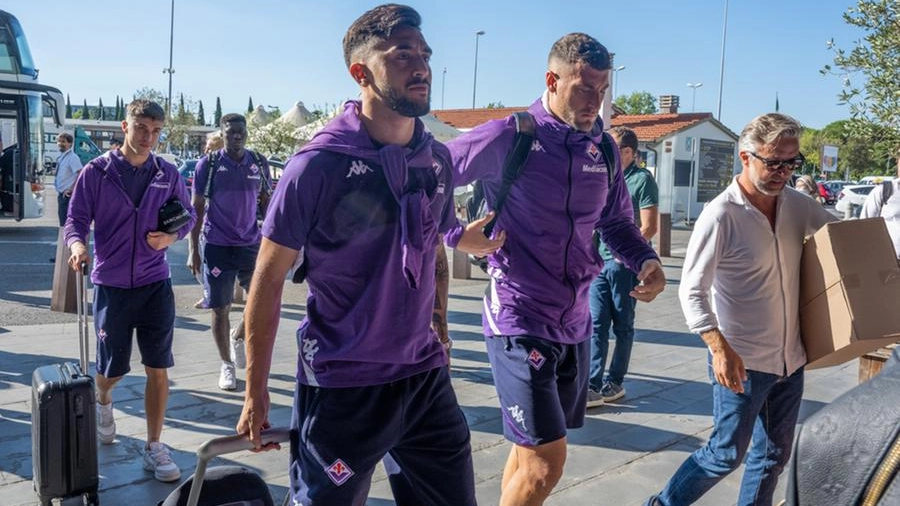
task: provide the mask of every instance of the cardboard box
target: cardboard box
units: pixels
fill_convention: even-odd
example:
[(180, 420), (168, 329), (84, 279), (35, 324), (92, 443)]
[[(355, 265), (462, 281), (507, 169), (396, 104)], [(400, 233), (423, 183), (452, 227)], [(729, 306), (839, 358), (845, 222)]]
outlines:
[(861, 356), (888, 344), (900, 341), (900, 268), (883, 218), (875, 218), (829, 223), (810, 238), (804, 246), (801, 265), (800, 313), (801, 333), (808, 359), (807, 369), (836, 365)]

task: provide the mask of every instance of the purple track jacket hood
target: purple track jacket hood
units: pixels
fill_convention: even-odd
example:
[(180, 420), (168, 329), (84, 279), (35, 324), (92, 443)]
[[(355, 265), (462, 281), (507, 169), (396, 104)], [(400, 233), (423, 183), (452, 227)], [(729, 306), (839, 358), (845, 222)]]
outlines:
[(157, 230), (159, 209), (172, 197), (177, 197), (191, 215), (191, 220), (178, 230), (178, 239), (183, 238), (191, 229), (196, 219), (186, 186), (175, 166), (152, 154), (144, 164), (154, 171), (139, 206), (135, 207), (112, 164), (128, 164), (119, 151), (105, 154), (90, 161), (80, 173), (74, 188), (68, 217), (65, 226), (65, 240), (68, 247), (78, 240), (86, 244), (92, 221), (94, 225), (94, 250), (91, 280), (95, 284), (119, 288), (134, 288), (170, 278), (170, 273), (165, 250), (155, 251), (148, 245), (146, 238), (148, 232)]
[(375, 146), (358, 116), (359, 102), (349, 101), (343, 113), (334, 119), (289, 161), (273, 195), (263, 227), (263, 236), (279, 244), (302, 252), (309, 288), (306, 317), (298, 330), (299, 363), (297, 379), (306, 384), (329, 387), (372, 386), (400, 379), (446, 364), (446, 356), (430, 327), (435, 287), (434, 265), (439, 233), (456, 223), (451, 192), (453, 175), (446, 148), (425, 131), (422, 122), (417, 120), (412, 142), (407, 146)]
[[(503, 247), (489, 258), (490, 290), (485, 299), (484, 318), (485, 335), (531, 335), (566, 344), (581, 342), (590, 335), (588, 292), (591, 281), (599, 274), (602, 264), (594, 238), (595, 230), (629, 268), (637, 273), (645, 260), (659, 258), (634, 225), (632, 204), (623, 176), (616, 148), (614, 162), (605, 160), (599, 148), (603, 134), (599, 119), (591, 132), (581, 132), (560, 121), (546, 110), (540, 99), (528, 109), (536, 121), (535, 140), (522, 172), (512, 185), (494, 231), (506, 230), (507, 238)], [(489, 121), (448, 143), (456, 173), (455, 185), (465, 185), (479, 178), (483, 181), (487, 203), (492, 206), (501, 185), (504, 161), (512, 148), (516, 130), (514, 118)], [(459, 241), (459, 228), (446, 236), (447, 245), (455, 246)]]

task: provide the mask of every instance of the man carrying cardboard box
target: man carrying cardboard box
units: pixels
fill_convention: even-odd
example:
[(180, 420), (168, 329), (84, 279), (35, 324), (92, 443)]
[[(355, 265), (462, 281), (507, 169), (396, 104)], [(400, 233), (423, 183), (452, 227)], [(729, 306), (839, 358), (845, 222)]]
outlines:
[(779, 475), (789, 458), (803, 389), (803, 368), (806, 358), (800, 335), (799, 314), (799, 270), (804, 238), (835, 218), (814, 200), (794, 191), (783, 191), (793, 171), (802, 167), (805, 158), (799, 152), (800, 123), (785, 115), (773, 113), (754, 118), (744, 129), (738, 142), (742, 170), (729, 187), (708, 204), (696, 222), (686, 253), (679, 295), (690, 331), (698, 333), (709, 348), (709, 374), (713, 385), (714, 429), (708, 444), (694, 452), (679, 468), (660, 494), (648, 500), (648, 506), (681, 506), (691, 504), (742, 463), (749, 447), (749, 453), (737, 505), (770, 505)]

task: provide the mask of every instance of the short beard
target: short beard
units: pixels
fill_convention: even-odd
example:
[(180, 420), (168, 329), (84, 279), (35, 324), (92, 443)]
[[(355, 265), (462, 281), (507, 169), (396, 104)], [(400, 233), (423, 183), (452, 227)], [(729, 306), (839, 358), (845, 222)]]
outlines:
[(761, 180), (753, 180), (754, 187), (762, 194), (770, 197), (774, 197), (779, 195), (783, 190), (784, 186), (780, 189), (775, 191), (767, 189), (765, 186), (765, 182)]
[(396, 90), (391, 87), (386, 87), (386, 100), (387, 104), (392, 110), (405, 117), (419, 117), (429, 113), (430, 109), (430, 90), (427, 98), (424, 104), (414, 102), (400, 95)]

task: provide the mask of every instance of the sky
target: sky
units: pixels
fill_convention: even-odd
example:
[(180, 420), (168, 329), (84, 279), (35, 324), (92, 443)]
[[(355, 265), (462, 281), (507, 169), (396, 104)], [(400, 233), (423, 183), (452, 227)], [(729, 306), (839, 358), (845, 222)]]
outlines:
[[(664, 0), (591, 1), (433, 0), (408, 3), (422, 14), (424, 35), (432, 49), (432, 109), (472, 108), (476, 34), (480, 30), (475, 105), (527, 106), (543, 92), (547, 53), (554, 41), (569, 32), (588, 32), (615, 54), (615, 66), (625, 66), (613, 80), (616, 96), (637, 91), (680, 96), (681, 112), (691, 112), (693, 91), (686, 83), (704, 83), (696, 89), (695, 111), (717, 114), (725, 0), (668, 1)], [(224, 112), (245, 112), (251, 96), (255, 105), (273, 106), (285, 111), (301, 100), (308, 109), (329, 109), (359, 94), (344, 65), (341, 42), (348, 25), (379, 1), (343, 0), (175, 0), (172, 96), (202, 101), (209, 117), (219, 96)], [(825, 43), (832, 38), (837, 47), (848, 48), (865, 34), (844, 22), (841, 14), (856, 0), (729, 0), (720, 120), (737, 134), (754, 116), (775, 110), (776, 93), (781, 111), (816, 129), (849, 116), (849, 107), (837, 104), (842, 78), (818, 73), (833, 58)], [(130, 100), (137, 89), (148, 87), (168, 93), (170, 0), (57, 2), (49, 0), (6, 0), (2, 8), (16, 16), (25, 30), (42, 83), (59, 88), (75, 105), (84, 103), (114, 105), (117, 94)]]

